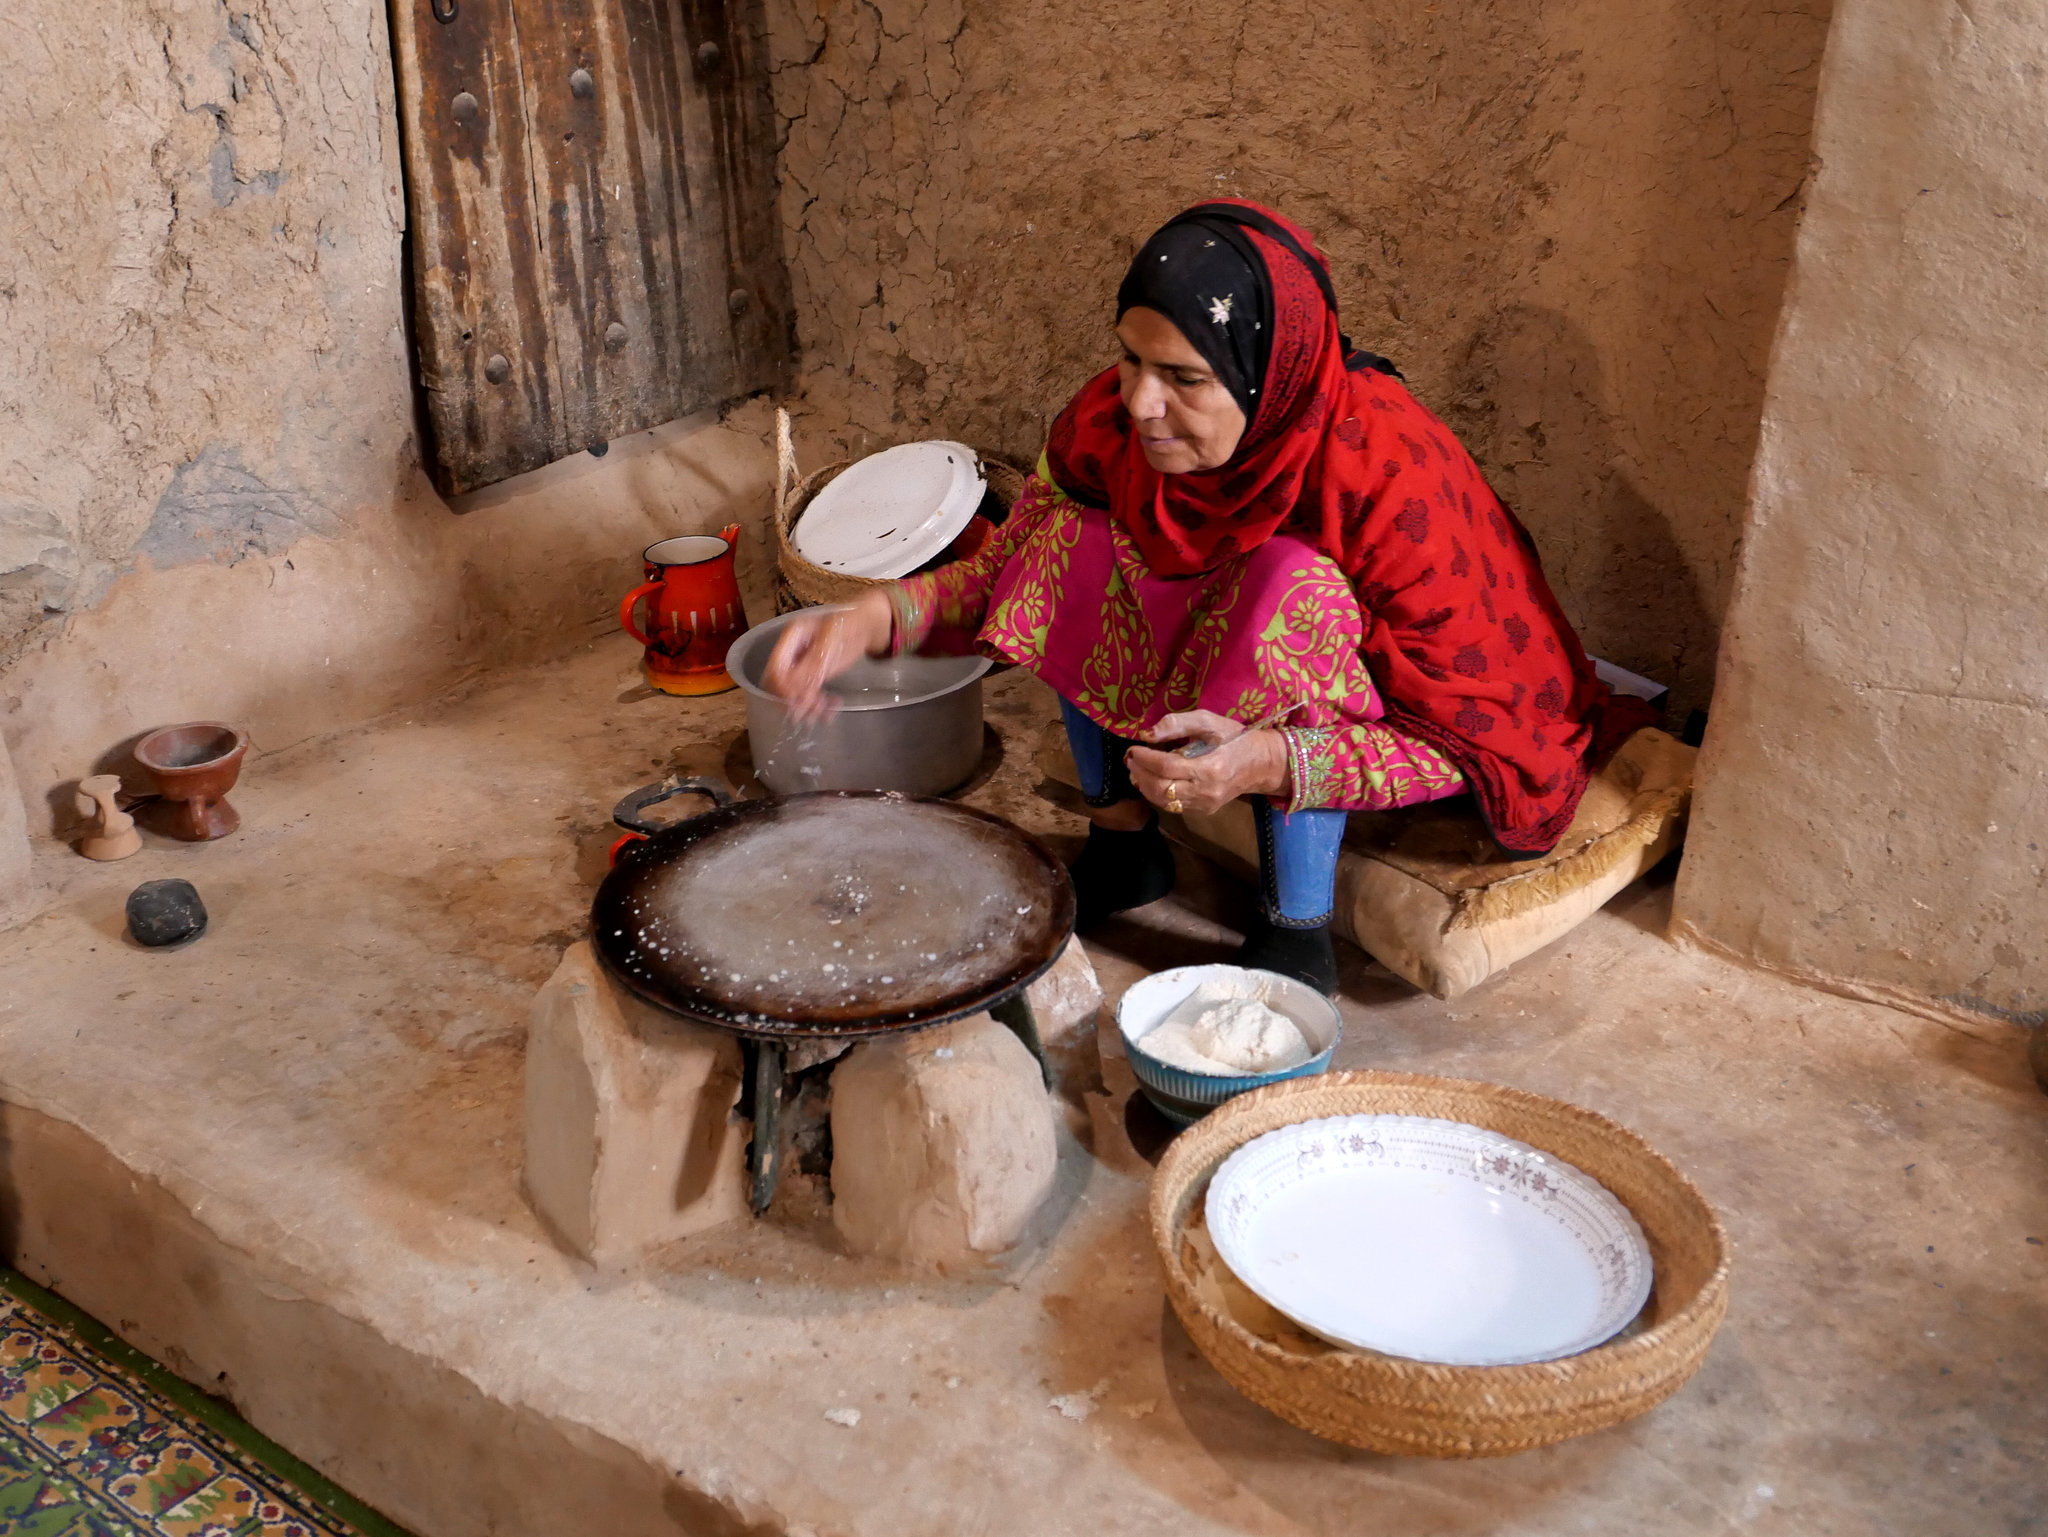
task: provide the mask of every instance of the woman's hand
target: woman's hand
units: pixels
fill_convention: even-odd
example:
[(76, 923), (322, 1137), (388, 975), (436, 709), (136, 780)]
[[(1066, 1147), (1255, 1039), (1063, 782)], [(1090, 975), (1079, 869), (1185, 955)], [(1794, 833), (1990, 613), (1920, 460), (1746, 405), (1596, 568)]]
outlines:
[(802, 611), (783, 628), (763, 674), (763, 687), (783, 698), (792, 717), (801, 723), (832, 715), (838, 703), (823, 692), (825, 685), (867, 656), (887, 652), (893, 631), (893, 610), (886, 592), (879, 587), (863, 592), (853, 603)]
[(1220, 744), (1203, 756), (1185, 759), (1176, 752), (1147, 747), (1132, 747), (1126, 758), (1134, 786), (1151, 803), (1169, 811), (1213, 813), (1242, 794), (1286, 794), (1289, 788), (1290, 760), (1285, 739), (1272, 728), (1246, 732), (1239, 722), (1207, 710), (1164, 716), (1148, 735), (1153, 742), (1184, 742), (1190, 739)]

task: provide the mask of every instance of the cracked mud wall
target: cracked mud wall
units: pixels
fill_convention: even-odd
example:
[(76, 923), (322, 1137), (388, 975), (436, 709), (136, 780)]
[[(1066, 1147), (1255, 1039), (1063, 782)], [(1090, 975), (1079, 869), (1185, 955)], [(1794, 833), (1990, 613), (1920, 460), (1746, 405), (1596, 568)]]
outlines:
[(1268, 0), (1183, 0), (1067, 6), (1044, 0), (774, 0), (778, 108), (786, 127), (782, 213), (800, 320), (807, 460), (938, 432), (1029, 462), (1066, 396), (1114, 358), (1110, 313), (1117, 279), (1139, 240), (1181, 205), (1220, 192), (1266, 200), (1311, 227), (1331, 258), (1349, 332), (1400, 363), (1416, 392), (1458, 430), (1536, 534), (1559, 592), (1595, 651), (1675, 685), (1678, 710), (1705, 703), (1735, 553), (1771, 338), (1798, 206), (1826, 7), (1822, 0), (1696, 7), (1669, 0), (1305, 7)]
[(125, 0), (82, 9), (44, 0), (12, 0), (0, 37), (0, 723), (34, 827), (49, 830), (65, 784), (140, 730), (182, 718), (225, 718), (252, 730), (260, 753), (430, 695), (476, 667), (531, 661), (606, 630), (645, 543), (765, 509), (772, 470), (765, 417), (726, 427), (699, 421), (632, 436), (601, 460), (582, 456), (471, 497), (454, 517), (420, 471), (401, 296), (404, 207), (385, 9), (379, 0)]
[(1942, 1011), (2048, 1023), (2048, 786), (2041, 767), (2048, 758), (2048, 463), (2041, 359), (2048, 348), (2048, 210), (2040, 196), (2040, 125), (2048, 109), (2048, 3), (2025, 0), (1997, 9), (1924, 0), (1842, 0), (1831, 37), (1816, 129), (1817, 174), (1799, 240), (1766, 402), (1750, 523), (1721, 656), (1720, 683), (1677, 900), (1677, 930), (1744, 957), (1859, 992)]
[[(9, 425), (0, 447), (0, 636), (16, 641), (46, 617), (92, 606), (140, 546), (160, 562), (282, 547), (302, 531), (333, 533), (340, 508), (390, 494), (390, 462), (409, 413), (403, 372), (389, 369), (399, 302), (389, 257), (405, 216), (392, 170), (381, 12), (372, 6), (263, 5), (238, 13), (204, 0), (157, 0), (78, 10), (24, 0), (0, 35), (8, 125), (0, 133), (0, 188), (9, 227), (0, 275), (0, 410)], [(357, 454), (320, 454), (319, 437), (345, 440)]]
[[(787, 250), (799, 299), (807, 458), (938, 430), (1028, 460), (1066, 394), (1110, 359), (1108, 297), (1134, 243), (1180, 204), (1220, 189), (1270, 199), (1315, 228), (1332, 254), (1352, 333), (1392, 357), (1473, 446), (1537, 534), (1564, 598), (1597, 650), (1678, 685), (1680, 709), (1705, 698), (1786, 253), (1802, 182), (1821, 10), (1747, 0), (1705, 18), (1673, 3), (1549, 0), (1537, 7), (1370, 5), (1317, 13), (1257, 0), (1169, 0), (1161, 7), (771, 0)], [(52, 790), (132, 733), (172, 717), (227, 716), (279, 746), (427, 694), (476, 667), (529, 660), (599, 630), (644, 540), (758, 515), (768, 496), (762, 421), (669, 430), (480, 495), (470, 517), (451, 517), (418, 470), (399, 285), (403, 212), (384, 12), (371, 0), (123, 0), (82, 17), (47, 0), (20, 0), (0, 34), (0, 423), (0, 727), (37, 826), (48, 826)]]

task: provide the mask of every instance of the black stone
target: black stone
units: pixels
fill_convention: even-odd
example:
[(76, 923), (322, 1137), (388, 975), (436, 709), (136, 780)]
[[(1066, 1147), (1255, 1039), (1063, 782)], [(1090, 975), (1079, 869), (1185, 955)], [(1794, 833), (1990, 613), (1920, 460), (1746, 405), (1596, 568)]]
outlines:
[(143, 883), (130, 894), (126, 904), (126, 914), (130, 931), (139, 944), (149, 947), (161, 947), (174, 945), (199, 937), (209, 921), (204, 905), (192, 884), (182, 879), (160, 879)]

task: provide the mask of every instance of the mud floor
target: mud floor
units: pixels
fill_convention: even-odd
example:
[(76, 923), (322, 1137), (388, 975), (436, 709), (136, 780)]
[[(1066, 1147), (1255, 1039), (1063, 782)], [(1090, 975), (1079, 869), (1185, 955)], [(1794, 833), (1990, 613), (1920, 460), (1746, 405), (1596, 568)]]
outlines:
[[(1141, 1215), (1146, 1165), (1117, 1083), (1069, 1092), (1056, 1193), (1038, 1239), (984, 1276), (917, 1281), (840, 1257), (816, 1211), (792, 1197), (769, 1219), (686, 1240), (634, 1275), (597, 1274), (552, 1248), (520, 1195), (518, 1122), (526, 1003), (581, 926), (617, 795), (672, 766), (720, 766), (743, 717), (736, 695), (686, 704), (647, 693), (616, 637), (559, 662), (249, 764), (238, 838), (203, 848), (161, 842), (115, 867), (43, 850), (56, 905), (0, 949), (0, 1204), (16, 1263), (237, 1404), (255, 1424), (424, 1537), (587, 1531), (977, 1537), (987, 1534), (1402, 1534), (1761, 1531), (1843, 1534), (2031, 1531), (2043, 1481), (2048, 1104), (2027, 1078), (2015, 1031), (1970, 1032), (1796, 988), (1666, 944), (1667, 879), (1652, 877), (1567, 939), (1451, 1005), (1418, 996), (1357, 955), (1347, 959), (1341, 1065), (1385, 1065), (1496, 1080), (1566, 1097), (1618, 1117), (1668, 1152), (1721, 1208), (1736, 1246), (1732, 1312), (1700, 1376), (1667, 1405), (1626, 1427), (1502, 1463), (1436, 1464), (1363, 1456), (1298, 1433), (1235, 1395), (1194, 1351), (1166, 1308)], [(1182, 894), (1093, 935), (1089, 949), (1112, 996), (1149, 968), (1228, 955), (1244, 894), (1190, 865)], [(1059, 841), (1080, 825), (1038, 794), (1029, 750), (1051, 700), (1014, 672), (988, 689), (1004, 757), (973, 799)], [(120, 902), (136, 882), (173, 873), (194, 880), (214, 913), (211, 932), (188, 950), (147, 954), (122, 938)]]

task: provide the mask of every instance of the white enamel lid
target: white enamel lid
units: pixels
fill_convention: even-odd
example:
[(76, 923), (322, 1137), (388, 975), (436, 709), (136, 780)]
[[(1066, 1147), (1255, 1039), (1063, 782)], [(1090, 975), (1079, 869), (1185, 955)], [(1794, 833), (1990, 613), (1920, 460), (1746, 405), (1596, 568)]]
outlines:
[(905, 576), (945, 550), (964, 528), (980, 504), (987, 487), (977, 454), (963, 443), (933, 440), (896, 446), (862, 459), (835, 477), (814, 498), (792, 530), (792, 542), (804, 559), (831, 571), (875, 580)]

